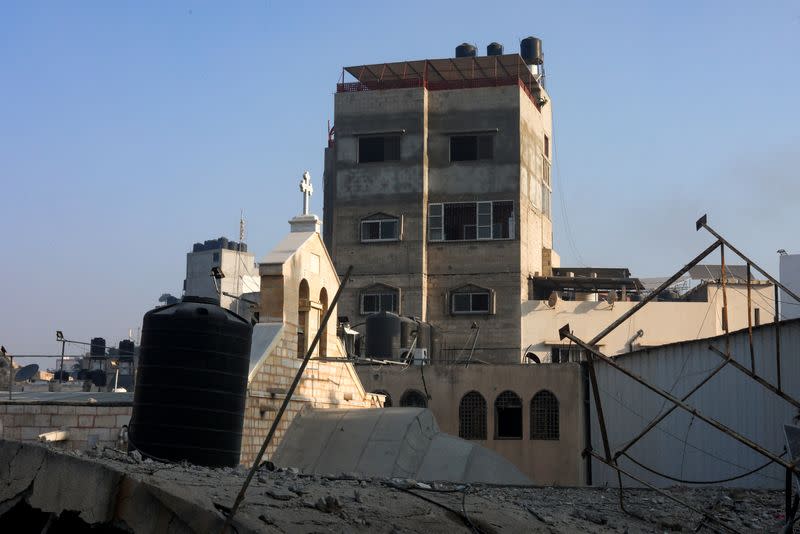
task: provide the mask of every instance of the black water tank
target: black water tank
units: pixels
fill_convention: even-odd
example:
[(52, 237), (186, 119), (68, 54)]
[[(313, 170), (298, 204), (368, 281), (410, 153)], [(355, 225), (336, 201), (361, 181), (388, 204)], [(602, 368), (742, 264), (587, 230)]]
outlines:
[(91, 339), (90, 348), (90, 356), (105, 356), (106, 342), (104, 338), (99, 337)]
[(118, 347), (120, 356), (132, 356), (134, 352), (134, 342), (131, 340), (121, 340)]
[(468, 43), (463, 43), (455, 48), (455, 55), (457, 58), (462, 57), (475, 57), (477, 53), (477, 49), (476, 46)]
[(369, 358), (390, 359), (394, 359), (398, 357), (400, 351), (401, 323), (400, 317), (396, 314), (384, 311), (368, 316), (366, 320), (366, 352), (365, 356)]
[(487, 47), (487, 56), (503, 55), (504, 48), (502, 44), (495, 42), (491, 42)]
[(144, 316), (133, 408), (129, 431), (130, 445), (144, 455), (175, 461), (186, 460), (195, 464), (217, 467), (239, 465), (252, 329), (249, 321), (216, 305), (216, 299), (188, 296), (179, 303), (151, 310)]
[(520, 54), (526, 63), (529, 64), (541, 65), (543, 62), (542, 41), (536, 37), (530, 36), (521, 41), (520, 48)]

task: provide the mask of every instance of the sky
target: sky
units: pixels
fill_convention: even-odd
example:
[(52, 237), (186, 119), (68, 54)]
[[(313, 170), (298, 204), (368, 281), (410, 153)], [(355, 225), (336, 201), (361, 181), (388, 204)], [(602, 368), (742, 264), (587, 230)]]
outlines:
[[(550, 2), (246, 2), (227, 3), (174, 0), (167, 2), (3, 2), (0, 6), (0, 234), (4, 252), (0, 261), (0, 343), (15, 354), (57, 354), (56, 329), (75, 341), (100, 336), (116, 346), (166, 291), (179, 296), (185, 274), (185, 256), (194, 242), (222, 236), (237, 238), (240, 209), (245, 211), (249, 249), (261, 258), (288, 232), (287, 220), (300, 212), (302, 200), (297, 185), (304, 170), (309, 170), (316, 188), (311, 210), (322, 216), (322, 166), (328, 119), (333, 119), (333, 94), (343, 66), (399, 60), (450, 57), (460, 42), (474, 42), (482, 55), (489, 41), (503, 42), (507, 53), (518, 51), (519, 40), (531, 34), (542, 38), (554, 123), (554, 239), (563, 265), (624, 266), (640, 277), (670, 275), (713, 241), (706, 232), (695, 232), (694, 221), (705, 212), (715, 230), (776, 275), (778, 248), (800, 253), (798, 198), (800, 194), (800, 3), (794, 1)], [(67, 353), (79, 354), (83, 348), (68, 345)]]

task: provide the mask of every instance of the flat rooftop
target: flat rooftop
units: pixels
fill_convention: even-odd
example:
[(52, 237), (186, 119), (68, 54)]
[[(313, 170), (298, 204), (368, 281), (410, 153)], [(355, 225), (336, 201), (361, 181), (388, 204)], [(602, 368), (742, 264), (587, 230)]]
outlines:
[[(519, 54), (504, 54), (504, 55), (430, 59), (358, 65), (344, 67), (341, 82), (337, 84), (337, 92), (350, 92), (405, 88), (423, 87), (429, 90), (440, 90), (519, 85), (528, 95), (536, 107), (541, 108), (540, 99), (533, 95), (543, 90), (537, 75), (530, 68)], [(344, 82), (344, 72), (355, 78), (356, 82)]]
[(102, 406), (127, 406), (133, 404), (133, 392), (120, 393), (106, 392), (81, 392), (69, 391), (65, 392), (31, 391), (13, 392), (10, 400), (7, 391), (0, 391), (0, 404), (54, 404)]

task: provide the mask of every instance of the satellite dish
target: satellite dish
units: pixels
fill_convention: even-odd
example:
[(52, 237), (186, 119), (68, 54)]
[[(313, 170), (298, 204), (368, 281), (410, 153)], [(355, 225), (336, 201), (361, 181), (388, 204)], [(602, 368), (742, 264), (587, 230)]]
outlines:
[(30, 379), (34, 377), (37, 373), (39, 369), (38, 364), (30, 364), (18, 370), (15, 376), (15, 381), (25, 381)]
[(557, 303), (559, 299), (558, 294), (556, 291), (552, 291), (547, 301), (548, 306), (551, 308), (555, 308)]
[(103, 371), (98, 369), (90, 372), (89, 374), (89, 378), (95, 386), (102, 387), (106, 385), (106, 373)]
[(617, 296), (616, 291), (609, 291), (605, 297), (604, 298), (605, 301), (613, 308), (614, 303), (617, 301)]

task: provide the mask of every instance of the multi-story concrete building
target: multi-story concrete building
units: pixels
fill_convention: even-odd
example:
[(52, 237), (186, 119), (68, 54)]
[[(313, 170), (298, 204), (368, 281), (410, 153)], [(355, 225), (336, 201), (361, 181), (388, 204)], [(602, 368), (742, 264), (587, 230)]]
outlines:
[[(214, 240), (208, 240), (203, 243), (195, 243), (191, 252), (187, 253), (186, 276), (184, 283), (184, 295), (190, 295), (221, 299), (221, 306), (249, 319), (256, 309), (260, 291), (260, 280), (254, 254), (247, 252), (247, 245), (221, 237)], [(211, 271), (215, 266), (224, 277), (215, 279)]]
[(338, 83), (335, 98), (335, 121), (325, 158), (324, 235), (340, 275), (352, 264), (355, 270), (340, 302), (340, 313), (356, 323), (364, 316), (382, 310), (418, 317), (435, 325), (443, 332), (441, 354), (445, 359), (459, 351), (476, 327), (481, 327), (473, 357), (490, 362), (519, 362), (521, 358), (521, 304), (527, 297), (529, 277), (548, 274), (559, 261), (552, 247), (550, 158), (552, 148), (552, 117), (548, 94), (543, 86), (541, 42), (530, 37), (523, 42), (523, 54), (505, 54), (493, 42), (486, 56), (476, 57), (474, 46), (460, 45), (455, 58), (351, 66), (344, 69), (356, 81)]

